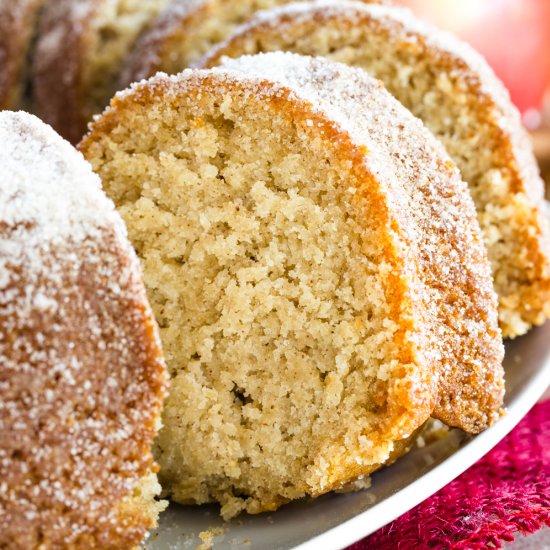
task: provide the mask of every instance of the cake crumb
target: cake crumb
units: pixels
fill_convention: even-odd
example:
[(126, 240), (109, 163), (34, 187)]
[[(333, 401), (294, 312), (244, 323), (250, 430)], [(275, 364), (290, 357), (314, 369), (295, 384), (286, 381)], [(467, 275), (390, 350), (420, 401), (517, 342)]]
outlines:
[(213, 543), (215, 538), (223, 535), (225, 530), (221, 527), (213, 527), (199, 533), (199, 538), (204, 542), (196, 548), (199, 550), (211, 550), (213, 547)]

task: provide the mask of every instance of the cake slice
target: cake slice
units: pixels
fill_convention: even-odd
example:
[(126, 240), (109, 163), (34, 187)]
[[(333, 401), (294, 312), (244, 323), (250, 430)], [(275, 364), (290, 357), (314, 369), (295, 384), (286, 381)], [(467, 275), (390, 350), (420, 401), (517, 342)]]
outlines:
[[(123, 89), (132, 83), (152, 76), (159, 71), (175, 74), (190, 66), (205, 54), (216, 44), (229, 36), (237, 26), (248, 20), (259, 10), (264, 10), (289, 3), (290, 0), (174, 0), (143, 35), (137, 43), (124, 65), (118, 87)], [(375, 2), (378, 0), (363, 0), (367, 2)], [(379, 0), (380, 4), (388, 0)]]
[(138, 546), (165, 506), (154, 499), (160, 490), (151, 451), (152, 440), (158, 430), (167, 377), (156, 326), (146, 295), (138, 262), (119, 215), (101, 190), (100, 181), (79, 153), (31, 114), (0, 112), (0, 348), (0, 548), (17, 550), (65, 548), (76, 549), (104, 548), (126, 550)]
[(302, 54), (325, 57), (367, 70), (373, 76), (380, 79), (391, 93), (418, 117), (442, 142), (458, 166), (473, 196), (492, 267), (496, 290), (499, 297), (500, 324), (505, 337), (514, 337), (525, 333), (531, 326), (543, 323), (550, 315), (550, 252), (542, 182), (527, 134), (522, 125), (518, 111), (511, 103), (508, 93), (481, 56), (453, 36), (422, 24), (408, 11), (401, 8), (325, 0), (321, 2), (294, 4), (261, 14), (209, 54), (201, 65), (209, 67), (218, 64), (223, 56), (233, 57), (267, 51), (286, 50)]
[(372, 472), (398, 452), (431, 415), (476, 434), (499, 418), (503, 395), (502, 344), (490, 270), (471, 198), (453, 163), (433, 136), (377, 82), (362, 71), (326, 61), (277, 52), (229, 62), (218, 70), (187, 70), (174, 77), (161, 74), (118, 95), (79, 146), (93, 166), (127, 224), (131, 239), (141, 259), (148, 293), (160, 327), (172, 384), (157, 445), (161, 484), (173, 500), (184, 503), (219, 501), (226, 519), (244, 510), (253, 513), (274, 509), (290, 500), (333, 490)]
[(118, 88), (117, 83), (122, 64), (137, 38), (155, 16), (168, 4), (170, 0), (46, 0), (40, 25), (34, 58), (33, 83), (36, 113), (68, 140), (75, 144), (81, 139), (92, 116), (102, 111)]

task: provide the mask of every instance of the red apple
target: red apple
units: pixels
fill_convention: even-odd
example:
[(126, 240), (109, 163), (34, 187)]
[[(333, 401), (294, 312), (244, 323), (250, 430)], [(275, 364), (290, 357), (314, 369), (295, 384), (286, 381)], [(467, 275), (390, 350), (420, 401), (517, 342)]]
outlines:
[(550, 83), (550, 0), (396, 0), (400, 3), (408, 6), (420, 16), (443, 28), (449, 29), (470, 43), (485, 56), (496, 72), (508, 87), (517, 106), (524, 112), (534, 109), (540, 109), (545, 91)]

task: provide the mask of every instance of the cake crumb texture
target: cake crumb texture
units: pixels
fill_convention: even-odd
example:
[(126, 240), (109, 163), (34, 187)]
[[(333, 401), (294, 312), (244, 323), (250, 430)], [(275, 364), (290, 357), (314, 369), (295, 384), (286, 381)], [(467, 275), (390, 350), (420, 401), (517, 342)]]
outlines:
[(185, 71), (176, 76), (159, 75), (118, 95), (79, 146), (98, 174), (129, 228), (129, 235), (142, 262), (146, 285), (160, 328), (172, 382), (156, 447), (161, 482), (171, 499), (183, 503), (221, 502), (223, 517), (273, 510), (292, 499), (323, 494), (368, 475), (407, 447), (410, 438), (433, 413), (475, 434), (498, 418), (503, 394), (502, 345), (489, 266), (470, 196), (453, 163), (433, 136), (377, 82), (358, 69), (290, 54), (276, 53), (242, 58), (213, 71)]

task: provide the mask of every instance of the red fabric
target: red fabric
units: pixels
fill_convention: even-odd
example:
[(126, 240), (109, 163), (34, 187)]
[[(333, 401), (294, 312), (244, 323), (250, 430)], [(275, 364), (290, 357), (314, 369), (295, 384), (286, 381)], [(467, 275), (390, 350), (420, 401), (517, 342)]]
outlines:
[(483, 550), (490, 548), (502, 548), (503, 542), (513, 541), (515, 535), (533, 533), (545, 525), (550, 526), (550, 400), (535, 406), (516, 428), (486, 456), (450, 484), (406, 514), (362, 541), (352, 546), (349, 550), (420, 550), (424, 549)]

